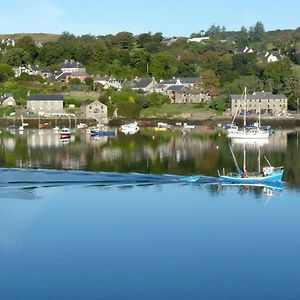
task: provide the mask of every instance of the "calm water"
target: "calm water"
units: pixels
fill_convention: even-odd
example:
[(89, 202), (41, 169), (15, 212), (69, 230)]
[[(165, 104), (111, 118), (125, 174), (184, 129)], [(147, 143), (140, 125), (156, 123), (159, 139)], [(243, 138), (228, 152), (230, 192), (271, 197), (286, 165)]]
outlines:
[[(235, 170), (227, 139), (223, 134), (215, 131), (195, 130), (183, 136), (180, 131), (158, 133), (148, 129), (133, 136), (118, 135), (113, 138), (100, 138), (95, 140), (79, 132), (67, 143), (63, 143), (58, 136), (50, 131), (28, 131), (21, 135), (2, 132), (0, 143), (0, 257), (0, 299), (298, 299), (300, 294), (299, 279), (300, 224), (299, 179), (300, 169), (297, 131), (278, 131), (266, 145), (247, 145), (247, 166), (250, 171), (258, 168), (258, 154), (264, 166), (264, 154), (274, 165), (285, 165), (285, 181), (281, 188), (222, 186), (214, 184), (184, 184), (177, 181), (178, 176), (166, 176), (161, 174), (191, 175), (195, 174), (216, 175), (218, 169)], [(242, 164), (244, 145), (233, 144), (232, 148), (240, 165)], [(32, 170), (18, 170), (22, 167)]]

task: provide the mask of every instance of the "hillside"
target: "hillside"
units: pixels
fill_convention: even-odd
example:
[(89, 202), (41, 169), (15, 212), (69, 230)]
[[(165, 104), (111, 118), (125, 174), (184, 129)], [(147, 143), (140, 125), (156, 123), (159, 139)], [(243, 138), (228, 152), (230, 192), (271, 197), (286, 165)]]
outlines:
[(57, 41), (60, 35), (58, 34), (40, 33), (18, 33), (14, 34), (0, 34), (0, 39), (15, 39), (17, 40), (25, 36), (30, 36), (33, 40), (34, 41), (45, 43), (49, 42), (53, 42)]

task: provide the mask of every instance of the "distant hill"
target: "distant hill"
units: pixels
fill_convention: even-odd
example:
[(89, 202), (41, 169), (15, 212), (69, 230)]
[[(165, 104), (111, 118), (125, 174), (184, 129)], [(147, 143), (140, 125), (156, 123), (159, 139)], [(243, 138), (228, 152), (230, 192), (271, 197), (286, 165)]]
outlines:
[(15, 34), (0, 34), (0, 39), (9, 39), (7, 38), (15, 39), (19, 39), (25, 36), (30, 36), (35, 41), (44, 43), (57, 41), (60, 36), (59, 34), (38, 33), (17, 33)]

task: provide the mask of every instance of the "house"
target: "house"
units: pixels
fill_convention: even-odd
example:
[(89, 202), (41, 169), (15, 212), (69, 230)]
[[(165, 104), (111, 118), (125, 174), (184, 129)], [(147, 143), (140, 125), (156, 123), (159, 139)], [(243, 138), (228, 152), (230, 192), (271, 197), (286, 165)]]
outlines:
[(116, 78), (109, 76), (100, 77), (98, 74), (97, 76), (93, 78), (94, 82), (95, 85), (100, 84), (103, 86), (103, 89), (116, 88), (114, 89), (121, 90), (122, 88), (122, 82), (121, 80), (117, 80)]
[(81, 105), (80, 109), (80, 113), (82, 117), (89, 119), (93, 119), (97, 120), (99, 124), (103, 124), (108, 123), (108, 115), (107, 106), (97, 100), (87, 100)]
[(235, 115), (237, 110), (244, 111), (245, 107), (248, 112), (257, 114), (260, 112), (264, 114), (268, 114), (275, 115), (287, 112), (288, 104), (288, 100), (286, 96), (282, 94), (273, 94), (270, 92), (256, 92), (246, 96), (246, 104), (243, 95), (230, 95), (231, 109), (231, 115)]
[(158, 85), (157, 84), (153, 91), (160, 93), (166, 93), (172, 85), (173, 86), (180, 86), (186, 88), (192, 88), (196, 87), (199, 83), (200, 82), (200, 78), (198, 77), (183, 77), (181, 78), (174, 78), (171, 80), (161, 80)]
[(44, 67), (40, 67), (37, 65), (33, 66), (30, 65), (26, 66), (19, 66), (18, 68), (14, 68), (15, 77), (20, 77), (22, 73), (25, 73), (29, 75), (39, 75), (43, 77), (44, 79), (48, 79), (53, 76), (53, 75), (48, 68)]
[(33, 113), (42, 115), (46, 115), (59, 114), (64, 112), (63, 103), (64, 105), (64, 99), (63, 95), (59, 95), (54, 94), (50, 95), (31, 95), (27, 97), (27, 111)]
[(188, 89), (184, 88), (180, 90), (172, 90), (172, 91), (169, 95), (169, 96), (171, 103), (175, 104), (179, 104), (192, 103), (192, 104), (201, 103), (207, 104), (207, 103), (211, 102), (212, 96), (210, 91), (201, 89)]
[(186, 41), (191, 42), (195, 42), (200, 43), (202, 42), (210, 39), (210, 37), (194, 37), (196, 38), (191, 38)]
[(0, 105), (3, 107), (12, 106), (16, 106), (16, 102), (13, 96), (13, 94), (9, 93), (6, 94), (5, 93), (3, 97), (0, 97)]
[(247, 46), (244, 48), (236, 48), (235, 51), (236, 54), (247, 54), (254, 53), (253, 49), (252, 48), (248, 48)]
[(85, 72), (69, 72), (67, 73), (62, 73), (64, 74), (68, 74), (66, 75), (66, 79), (67, 83), (70, 79), (76, 79), (74, 78), (78, 79), (82, 82), (87, 78), (89, 77), (89, 74)]
[(154, 92), (153, 91), (156, 85), (156, 82), (154, 78), (138, 78), (133, 81), (133, 85), (132, 90), (136, 90), (136, 91), (140, 90), (146, 93), (150, 92)]
[(75, 72), (86, 72), (86, 69), (82, 63), (78, 62), (76, 62), (72, 59), (70, 60), (66, 60), (58, 65), (62, 72), (72, 73)]
[(264, 58), (268, 60), (266, 61), (269, 63), (273, 62), (276, 62), (283, 59), (282, 55), (278, 54), (274, 54), (267, 52), (266, 52), (264, 56), (266, 57)]

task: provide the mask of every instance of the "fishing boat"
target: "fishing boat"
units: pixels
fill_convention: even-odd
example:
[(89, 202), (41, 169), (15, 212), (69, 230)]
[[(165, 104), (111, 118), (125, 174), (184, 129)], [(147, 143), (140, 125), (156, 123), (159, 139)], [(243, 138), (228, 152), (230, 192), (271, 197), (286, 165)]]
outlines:
[(230, 149), (237, 171), (238, 172), (233, 172), (226, 174), (221, 175), (219, 171), (219, 179), (223, 182), (232, 183), (257, 184), (262, 183), (277, 182), (281, 182), (282, 180), (284, 169), (283, 167), (273, 167), (265, 155), (264, 157), (268, 165), (261, 169), (260, 162), (260, 149), (259, 147), (258, 164), (258, 172), (248, 172), (246, 168), (246, 148), (244, 143), (244, 155), (243, 170), (240, 169), (237, 162), (232, 149), (229, 144)]

